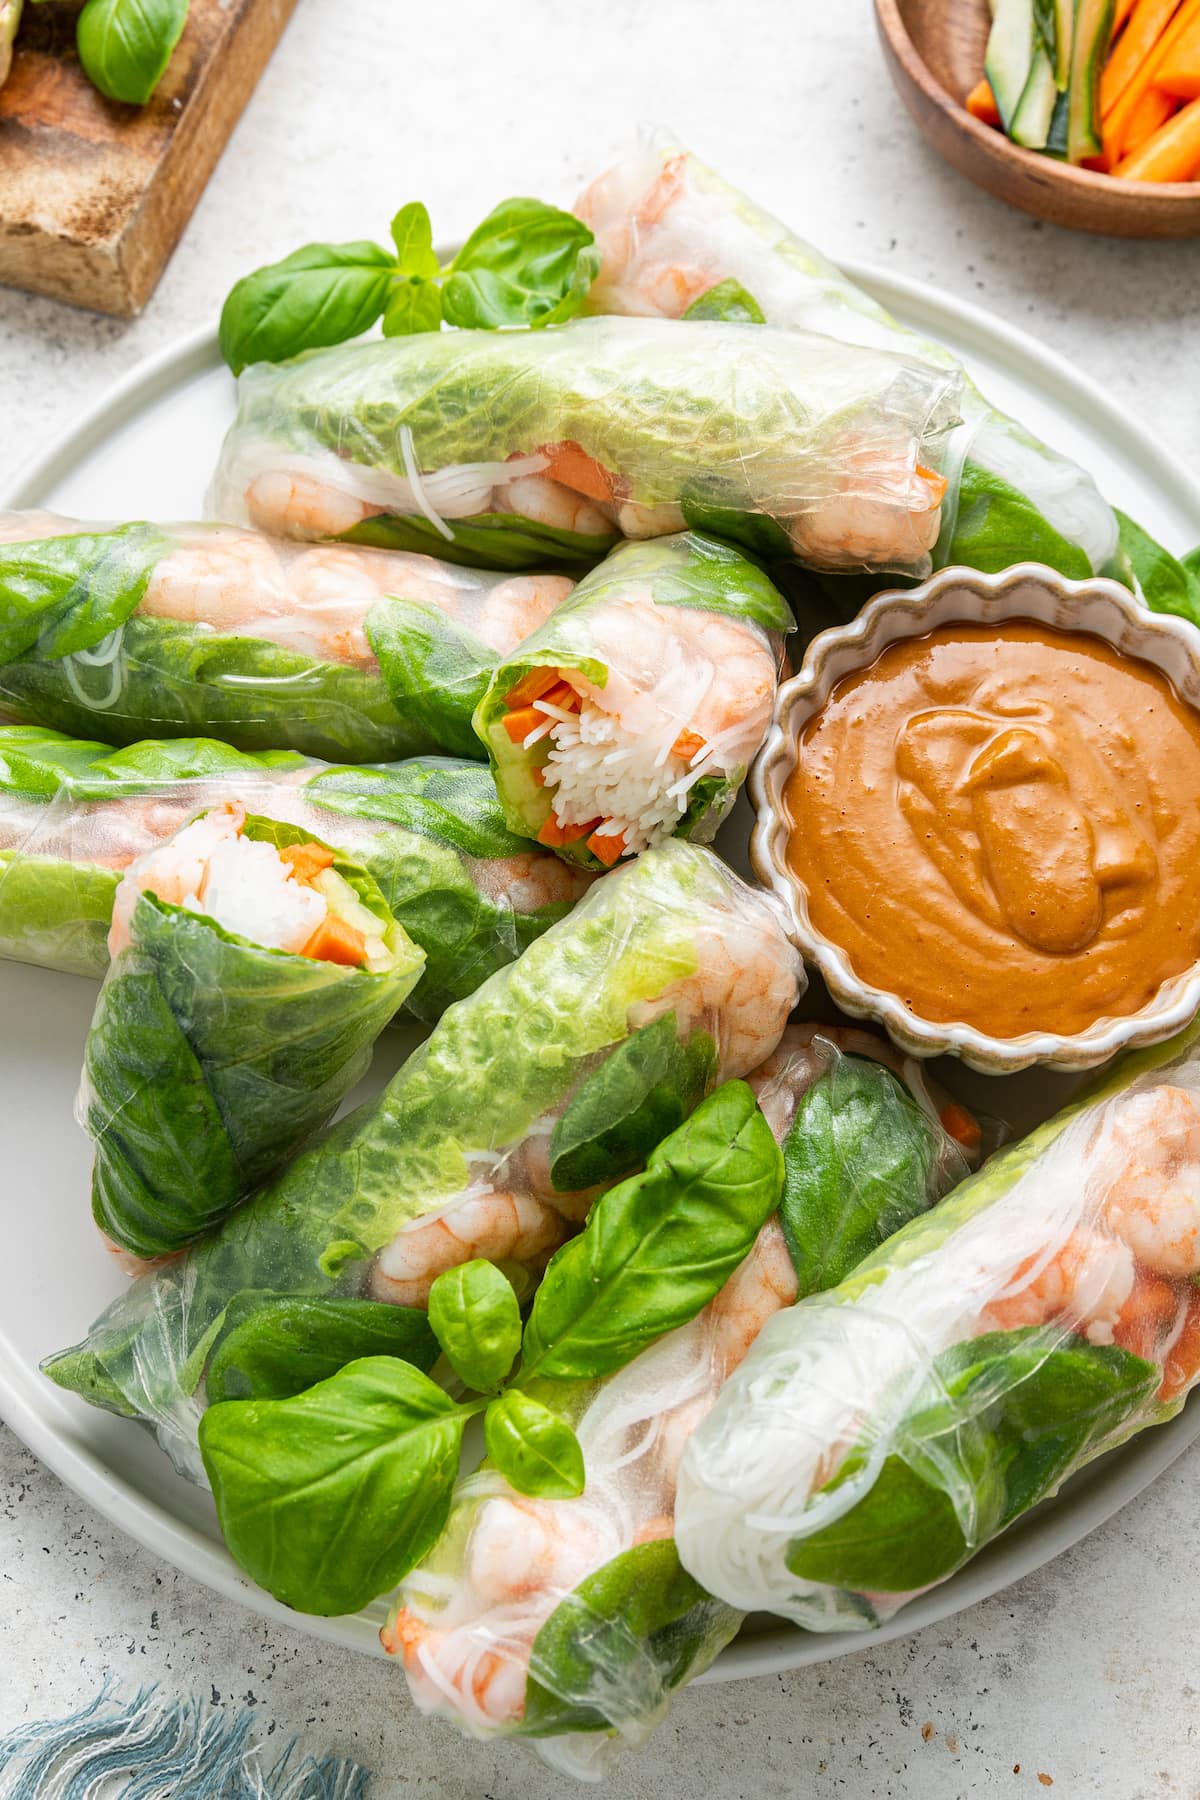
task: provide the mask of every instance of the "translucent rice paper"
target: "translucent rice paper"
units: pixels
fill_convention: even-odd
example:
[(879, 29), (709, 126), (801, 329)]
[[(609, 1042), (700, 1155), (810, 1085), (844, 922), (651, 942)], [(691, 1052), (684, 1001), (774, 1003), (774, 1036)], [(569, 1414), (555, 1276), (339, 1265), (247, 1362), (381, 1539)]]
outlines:
[[(769, 325), (824, 334), (848, 343), (910, 354), (950, 370), (959, 366), (949, 351), (903, 326), (817, 250), (678, 145), (656, 137), (597, 178), (577, 202), (576, 211), (594, 230), (604, 261), (588, 303), (598, 313), (677, 318), (720, 283), (736, 283), (750, 295)], [(1095, 572), (1130, 577), (1118, 546), (1118, 521), (1086, 472), (989, 404), (968, 377), (962, 401), (963, 424), (947, 452), (947, 469), (962, 469), (961, 505), (945, 505), (933, 566), (958, 564), (994, 571), (1019, 560), (1038, 559), (1077, 579)]]
[(127, 865), (203, 810), (235, 798), (259, 815), (295, 825), (360, 861), (379, 885), (390, 910), (427, 958), (421, 980), (406, 1001), (407, 1010), (430, 1022), (517, 956), (586, 892), (591, 877), (507, 830), (490, 774), (479, 763), (426, 757), (392, 765), (336, 768), (286, 752), (248, 754), (208, 739), (151, 740), (120, 750), (32, 727), (0, 727), (0, 956), (99, 978), (108, 966), (107, 940), (116, 888)]
[[(669, 1101), (682, 1114), (711, 1086), (754, 1068), (776, 1045), (801, 988), (802, 970), (771, 898), (746, 886), (709, 851), (672, 841), (597, 882), (572, 913), (445, 1016), (380, 1096), (341, 1122), (207, 1240), (133, 1288), (98, 1320), (82, 1344), (47, 1361), (51, 1378), (102, 1407), (150, 1421), (180, 1468), (202, 1480), (195, 1435), (204, 1362), (219, 1339), (224, 1308), (238, 1292), (357, 1295), (403, 1305), (422, 1305), (441, 1270), (482, 1255), (517, 1271), (538, 1272), (603, 1186), (631, 1171), (671, 1125)], [(656, 1027), (654, 1063), (639, 1091), (637, 1059), (614, 1060), (635, 1033)], [(553, 1178), (561, 1154), (586, 1150), (590, 1187), (564, 1191)], [(572, 1122), (568, 1141), (554, 1130), (561, 1120)]]
[(569, 578), (550, 574), (504, 578), (414, 554), (329, 545), (305, 548), (220, 524), (93, 526), (41, 513), (0, 513), (0, 707), (11, 717), (123, 745), (148, 736), (206, 733), (247, 750), (288, 748), (337, 761), (387, 760), (432, 751), (479, 755), (469, 720), (497, 658), (510, 653), (572, 589)]
[(498, 668), (476, 715), (476, 728), (488, 749), (502, 803), (513, 829), (561, 846), (561, 854), (594, 867), (641, 850), (673, 833), (709, 842), (732, 804), (770, 723), (785, 634), (794, 625), (789, 606), (758, 566), (725, 544), (695, 532), (620, 547), (586, 577), (550, 620)]
[(1093, 1456), (1177, 1412), (1200, 1364), (1200, 1066), (1195, 1025), (1182, 1038), (1125, 1060), (1094, 1095), (995, 1157), (930, 1216), (898, 1232), (834, 1291), (807, 1300), (768, 1327), (687, 1447), (680, 1470), (675, 1533), (684, 1565), (704, 1586), (736, 1606), (774, 1610), (812, 1631), (866, 1628), (893, 1615), (912, 1595), (945, 1578)]
[(254, 366), (240, 378), (238, 418), (227, 436), (207, 503), (210, 513), (301, 538), (337, 538), (414, 548), (510, 567), (597, 559), (620, 537), (654, 537), (693, 526), (824, 569), (927, 573), (941, 524), (945, 441), (959, 417), (961, 376), (907, 357), (810, 336), (728, 324), (590, 318), (539, 331), (459, 331), (384, 340), (314, 353), (279, 367)]
[[(665, 1715), (672, 1693), (707, 1666), (740, 1627), (742, 1612), (713, 1598), (681, 1569), (672, 1537), (676, 1476), (685, 1444), (768, 1319), (797, 1298), (797, 1269), (777, 1219), (764, 1226), (751, 1253), (717, 1296), (691, 1323), (668, 1334), (614, 1376), (592, 1383), (540, 1383), (538, 1397), (573, 1423), (585, 1456), (587, 1487), (575, 1501), (520, 1497), (488, 1464), (460, 1483), (447, 1530), (427, 1562), (407, 1577), (382, 1641), (403, 1659), (411, 1693), (420, 1709), (447, 1716), (470, 1734), (530, 1736), (545, 1759), (568, 1774), (598, 1780), (621, 1748), (639, 1745)], [(925, 1152), (919, 1180), (908, 1187), (909, 1204), (928, 1205), (967, 1165), (939, 1121), (944, 1097), (931, 1093), (921, 1068), (873, 1035), (852, 1029), (791, 1025), (776, 1052), (749, 1078), (778, 1142), (786, 1145), (801, 1103), (816, 1081), (826, 1081), (832, 1113), (853, 1119), (823, 1168), (808, 1168), (813, 1192), (823, 1184), (841, 1193), (841, 1214), (828, 1221), (831, 1241), (876, 1194), (870, 1239), (877, 1243), (894, 1202), (878, 1184), (886, 1128), (900, 1129)], [(883, 1108), (906, 1119), (855, 1112), (853, 1068), (855, 1058), (883, 1061), (907, 1085), (919, 1111), (904, 1105), (899, 1088), (884, 1089)], [(818, 1277), (815, 1263), (801, 1259), (805, 1292)], [(808, 1133), (803, 1140), (811, 1152), (823, 1140)]]
[[(297, 926), (303, 943), (325, 911), (320, 895), (281, 874), (270, 878), (239, 868), (238, 932), (216, 921), (194, 895), (222, 833), (261, 845), (248, 858), (307, 841), (305, 830), (246, 814), (240, 801), (207, 812), (130, 866), (117, 893), (108, 967), (88, 1037), (76, 1115), (95, 1145), (91, 1200), (97, 1224), (118, 1248), (144, 1260), (175, 1253), (219, 1221), (321, 1130), (370, 1063), (373, 1044), (419, 979), (425, 958), (391, 916), (378, 886), (362, 865), (337, 856), (332, 867), (361, 925), (378, 943), (378, 968), (354, 967), (269, 945), (282, 889), (306, 904)], [(189, 842), (199, 833), (212, 839), (198, 851)]]

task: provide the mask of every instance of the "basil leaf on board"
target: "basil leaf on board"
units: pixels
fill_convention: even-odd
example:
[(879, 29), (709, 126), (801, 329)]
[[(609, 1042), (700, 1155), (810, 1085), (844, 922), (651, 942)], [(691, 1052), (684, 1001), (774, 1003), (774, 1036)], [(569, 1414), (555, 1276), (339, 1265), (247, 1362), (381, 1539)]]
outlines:
[(392, 221), (391, 234), (396, 247), (396, 263), (401, 274), (423, 281), (434, 281), (440, 273), (440, 266), (432, 245), (432, 228), (427, 208), (421, 202), (409, 202), (399, 210)]
[(744, 1614), (711, 1596), (681, 1566), (673, 1538), (639, 1544), (597, 1569), (561, 1600), (537, 1633), (531, 1653), (521, 1734), (541, 1737), (569, 1731), (618, 1729), (629, 1717), (621, 1696), (636, 1690), (647, 1717), (653, 1715), (659, 1701), (707, 1668), (737, 1632)]
[(511, 1487), (521, 1494), (548, 1499), (571, 1499), (583, 1494), (586, 1476), (582, 1449), (570, 1425), (537, 1400), (512, 1387), (491, 1402), (484, 1416), (485, 1442), (489, 1458)]
[(801, 1100), (783, 1146), (784, 1180), (779, 1216), (799, 1282), (800, 1297), (836, 1286), (869, 1252), (938, 1197), (932, 1186), (943, 1146), (939, 1132), (888, 1068), (869, 1060), (846, 1055), (817, 1080)]
[(759, 1229), (778, 1204), (783, 1172), (781, 1153), (748, 1085), (739, 1081), (724, 1084), (651, 1154), (646, 1171), (610, 1190), (595, 1203), (584, 1232), (555, 1254), (537, 1293), (525, 1332), (522, 1370), (552, 1379), (592, 1378), (620, 1369), (648, 1344), (694, 1316), (718, 1291), (749, 1250)]
[(685, 1045), (678, 1040), (676, 1015), (673, 1011), (630, 1035), (580, 1086), (556, 1122), (550, 1139), (550, 1177), (557, 1191), (568, 1192), (620, 1178), (642, 1166), (651, 1150), (682, 1123), (702, 1098), (717, 1068), (716, 1045), (707, 1033), (698, 1033)]
[[(805, 1579), (879, 1592), (908, 1592), (945, 1578), (999, 1532), (1051, 1492), (1088, 1451), (1098, 1448), (1153, 1392), (1162, 1374), (1155, 1366), (1123, 1350), (1074, 1339), (1049, 1350), (1043, 1329), (990, 1333), (937, 1356), (929, 1382), (894, 1434), (894, 1446), (864, 1498), (824, 1529), (791, 1544), (786, 1559), (789, 1570)], [(824, 1494), (855, 1477), (873, 1452), (867, 1441), (852, 1450)]]
[(393, 1587), (430, 1549), (446, 1523), (458, 1467), (462, 1433), (469, 1410), (458, 1406), (433, 1381), (406, 1362), (387, 1357), (369, 1357), (350, 1364), (300, 1395), (284, 1399), (224, 1401), (206, 1410), (199, 1425), (200, 1446), (226, 1544), (239, 1565), (268, 1592), (298, 1611), (327, 1616), (353, 1612)]
[(1120, 544), (1128, 559), (1147, 604), (1153, 610), (1183, 617), (1200, 625), (1200, 581), (1189, 567), (1187, 559), (1177, 559), (1130, 518), (1118, 509), (1114, 509), (1118, 522)]
[(225, 1313), (222, 1331), (206, 1373), (206, 1390), (209, 1403), (243, 1399), (289, 1398), (332, 1376), (349, 1363), (370, 1356), (397, 1357), (427, 1372), (437, 1357), (438, 1345), (424, 1311), (349, 1297), (281, 1296), (247, 1293), (234, 1297)]
[(304, 350), (338, 344), (365, 332), (383, 313), (395, 273), (394, 257), (374, 242), (362, 241), (342, 244), (311, 243), (276, 263), (264, 266), (238, 281), (228, 294), (220, 315), (219, 338), (222, 355), (235, 375), (254, 362), (280, 362)]
[(76, 33), (78, 54), (85, 73), (102, 94), (111, 99), (136, 105), (147, 103), (161, 79), (187, 20), (190, 0), (88, 0), (78, 18)]
[(682, 315), (685, 320), (713, 320), (759, 324), (765, 324), (765, 315), (754, 297), (735, 279), (729, 278), (715, 285), (691, 303)]
[(442, 319), (442, 292), (436, 283), (420, 278), (395, 280), (390, 288), (382, 322), (383, 334), (388, 337), (416, 334), (440, 330)]
[(601, 263), (591, 230), (571, 214), (534, 199), (516, 198), (500, 203), (472, 233), (449, 266), (443, 292), (444, 317), (449, 324), (463, 328), (495, 328), (512, 325), (543, 326), (578, 313)]
[(520, 1308), (514, 1288), (501, 1271), (487, 1260), (477, 1259), (441, 1273), (432, 1284), (428, 1303), (430, 1328), (456, 1373), (469, 1388), (485, 1392), (498, 1386), (511, 1369), (520, 1348), (521, 1334)]

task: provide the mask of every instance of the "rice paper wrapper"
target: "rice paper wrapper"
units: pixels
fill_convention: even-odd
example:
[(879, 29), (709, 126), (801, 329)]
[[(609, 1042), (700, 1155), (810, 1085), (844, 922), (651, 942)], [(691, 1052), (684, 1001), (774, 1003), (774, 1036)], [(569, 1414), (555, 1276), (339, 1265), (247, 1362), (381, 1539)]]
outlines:
[(476, 728), (487, 749), (506, 816), (514, 830), (557, 844), (560, 823), (574, 828), (601, 819), (600, 831), (562, 843), (560, 854), (594, 868), (673, 833), (707, 843), (726, 817), (771, 721), (784, 635), (794, 627), (790, 607), (758, 565), (719, 540), (691, 532), (621, 546), (581, 581), (570, 599), (497, 670), (475, 716)]
[(959, 417), (961, 376), (907, 356), (835, 343), (806, 333), (724, 324), (597, 318), (532, 332), (460, 331), (392, 339), (317, 352), (278, 367), (254, 366), (240, 378), (238, 416), (226, 439), (207, 502), (210, 513), (289, 535), (436, 550), (438, 555), (512, 568), (597, 560), (622, 537), (654, 537), (694, 527), (822, 569), (928, 574), (945, 504), (954, 507), (943, 466), (947, 440)]
[(768, 1608), (812, 1630), (866, 1628), (894, 1614), (912, 1595), (945, 1578), (1091, 1459), (1177, 1411), (1200, 1366), (1200, 1236), (1195, 1215), (1200, 1157), (1200, 1072), (1195, 1025), (1179, 1038), (1123, 1061), (1090, 1096), (991, 1160), (932, 1214), (902, 1229), (839, 1286), (771, 1322), (688, 1445), (681, 1468), (675, 1533), (685, 1567), (711, 1591), (746, 1609)]
[(239, 1293), (358, 1295), (402, 1305), (421, 1305), (440, 1270), (482, 1255), (512, 1270), (537, 1273), (602, 1187), (629, 1174), (710, 1088), (757, 1065), (776, 1046), (802, 985), (802, 971), (773, 901), (742, 882), (710, 852), (673, 841), (596, 883), (575, 910), (446, 1015), (379, 1097), (351, 1114), (188, 1254), (141, 1280), (98, 1321), (82, 1344), (47, 1361), (51, 1378), (102, 1406), (151, 1421), (178, 1464), (196, 1475), (195, 1423), (198, 1386), (229, 1302)]
[(572, 589), (560, 574), (503, 578), (421, 555), (332, 545), (311, 548), (214, 523), (91, 525), (40, 513), (0, 513), (0, 706), (13, 718), (124, 745), (149, 736), (206, 734), (248, 751), (290, 749), (335, 761), (370, 762), (439, 751), (478, 757), (470, 720), (498, 656), (509, 653)]
[[(599, 313), (680, 319), (692, 307), (715, 316), (758, 317), (773, 327), (825, 334), (846, 343), (911, 355), (948, 370), (959, 366), (950, 351), (904, 326), (822, 254), (677, 143), (656, 135), (604, 173), (582, 193), (575, 210), (593, 230), (604, 261), (587, 303)], [(1130, 572), (1119, 545), (1117, 519), (1086, 471), (993, 406), (965, 376), (963, 421), (947, 451), (945, 468), (962, 472), (956, 504), (945, 504), (932, 566), (960, 564), (992, 572), (1023, 560), (1043, 561), (1073, 579), (1102, 573), (1128, 580)]]

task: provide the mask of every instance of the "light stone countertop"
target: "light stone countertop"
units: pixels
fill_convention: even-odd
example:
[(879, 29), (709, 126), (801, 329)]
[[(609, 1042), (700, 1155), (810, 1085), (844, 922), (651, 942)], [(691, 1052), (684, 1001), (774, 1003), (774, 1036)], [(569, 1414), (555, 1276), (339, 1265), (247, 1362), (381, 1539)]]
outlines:
[[(214, 317), (227, 286), (249, 268), (313, 238), (382, 237), (403, 200), (425, 198), (439, 238), (461, 235), (501, 196), (528, 191), (565, 202), (645, 123), (667, 124), (729, 176), (832, 252), (872, 261), (970, 299), (1029, 329), (1096, 377), (1195, 466), (1200, 462), (1196, 246), (1120, 243), (1064, 234), (1009, 211), (962, 182), (924, 147), (890, 90), (874, 40), (868, 0), (614, 0), (592, 11), (555, 0), (524, 0), (499, 12), (474, 0), (417, 8), (386, 0), (303, 0), (145, 316), (128, 325), (0, 289), (0, 480), (138, 360)], [(621, 1800), (911, 1797), (1052, 1793), (1066, 1800), (1200, 1800), (1200, 1677), (1195, 1650), (1200, 1588), (1199, 1446), (1135, 1503), (1072, 1552), (1002, 1595), (918, 1636), (783, 1677), (692, 1690), (639, 1759), (626, 1761), (608, 1790)], [(372, 1800), (429, 1790), (448, 1800), (544, 1800), (573, 1790), (519, 1747), (470, 1744), (412, 1713), (397, 1671), (264, 1623), (152, 1559), (63, 1489), (7, 1432), (0, 1429), (0, 1733), (23, 1719), (66, 1711), (95, 1692), (104, 1672), (262, 1709), (263, 1731), (298, 1732), (310, 1750), (353, 1755), (377, 1772)]]

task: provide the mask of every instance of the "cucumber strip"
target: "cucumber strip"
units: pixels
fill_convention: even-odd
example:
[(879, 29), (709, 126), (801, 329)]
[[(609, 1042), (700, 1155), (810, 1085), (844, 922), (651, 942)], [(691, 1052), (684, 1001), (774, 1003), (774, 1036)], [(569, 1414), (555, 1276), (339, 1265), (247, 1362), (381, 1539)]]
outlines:
[(1061, 93), (1068, 91), (1070, 78), (1074, 17), (1074, 0), (1054, 0), (1055, 24), (1055, 36), (1054, 55), (1056, 88)]
[(1038, 47), (1028, 79), (1009, 128), (1009, 136), (1016, 144), (1035, 150), (1041, 150), (1046, 146), (1058, 91), (1056, 87), (1052, 62), (1045, 48)]
[(992, 89), (1005, 131), (1009, 132), (1030, 75), (1034, 59), (1035, 39), (1033, 0), (995, 0), (992, 25), (985, 58), (985, 73)]
[(1102, 146), (1099, 88), (1100, 75), (1111, 37), (1114, 8), (1113, 0), (1076, 0), (1070, 74), (1067, 153), (1069, 162), (1075, 164), (1100, 153)]

